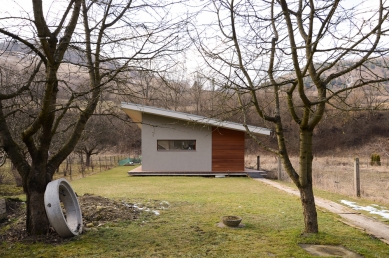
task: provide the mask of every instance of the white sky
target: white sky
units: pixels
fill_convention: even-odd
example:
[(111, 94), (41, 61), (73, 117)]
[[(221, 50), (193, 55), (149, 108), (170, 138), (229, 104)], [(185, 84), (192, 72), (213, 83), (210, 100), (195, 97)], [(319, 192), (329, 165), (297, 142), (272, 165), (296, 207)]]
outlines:
[(30, 0), (2, 0), (1, 5), (0, 14), (0, 18), (2, 18), (10, 16), (16, 16), (25, 15), (26, 12), (31, 14), (32, 16), (32, 1)]
[[(0, 10), (0, 19), (5, 17), (12, 16), (28, 15), (32, 16), (32, 0), (2, 0), (1, 4), (2, 6)], [(193, 71), (203, 62), (196, 51), (197, 50), (190, 50), (186, 55), (186, 66), (188, 73)], [(43, 0), (45, 13), (49, 10), (52, 14), (64, 10), (59, 10), (53, 9), (59, 6), (67, 5), (68, 1), (67, 0)], [(366, 1), (364, 5), (360, 4), (363, 0), (344, 0), (346, 1), (341, 1), (341, 5), (346, 8), (349, 8), (357, 5), (360, 10), (365, 8), (371, 4), (377, 4), (379, 0), (374, 0)], [(205, 13), (198, 17), (198, 22), (205, 23), (217, 17), (212, 17), (212, 14), (208, 13)], [(193, 1), (190, 3), (197, 4), (203, 4), (207, 2), (206, 1)], [(52, 6), (53, 1), (55, 2)]]

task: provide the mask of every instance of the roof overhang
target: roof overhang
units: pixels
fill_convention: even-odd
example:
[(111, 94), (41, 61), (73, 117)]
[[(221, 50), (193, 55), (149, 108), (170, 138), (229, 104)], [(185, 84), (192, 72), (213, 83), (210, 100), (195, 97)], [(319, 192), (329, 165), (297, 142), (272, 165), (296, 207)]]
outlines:
[[(185, 121), (193, 123), (197, 123), (211, 126), (225, 128), (238, 131), (242, 131), (247, 132), (246, 127), (242, 124), (219, 120), (201, 116), (180, 112), (168, 110), (160, 108), (152, 107), (138, 104), (122, 102), (121, 107), (124, 111), (133, 121), (133, 122), (137, 123), (140, 128), (142, 127), (142, 114), (144, 113), (166, 117)], [(254, 134), (270, 135), (272, 130), (265, 128), (259, 127), (247, 125), (249, 131)]]

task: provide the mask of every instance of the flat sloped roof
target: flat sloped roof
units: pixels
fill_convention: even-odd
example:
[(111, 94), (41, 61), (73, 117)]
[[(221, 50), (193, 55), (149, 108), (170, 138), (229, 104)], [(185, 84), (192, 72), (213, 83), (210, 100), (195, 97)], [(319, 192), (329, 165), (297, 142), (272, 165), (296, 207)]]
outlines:
[[(121, 107), (130, 118), (141, 127), (142, 121), (142, 113), (144, 113), (166, 117), (196, 123), (218, 127), (225, 128), (238, 131), (242, 131), (246, 132), (246, 128), (242, 124), (214, 119), (206, 117), (180, 112), (154, 107), (143, 105), (131, 103), (122, 102)], [(254, 126), (248, 125), (248, 129), (255, 134), (259, 134), (270, 135), (271, 131), (270, 129)]]

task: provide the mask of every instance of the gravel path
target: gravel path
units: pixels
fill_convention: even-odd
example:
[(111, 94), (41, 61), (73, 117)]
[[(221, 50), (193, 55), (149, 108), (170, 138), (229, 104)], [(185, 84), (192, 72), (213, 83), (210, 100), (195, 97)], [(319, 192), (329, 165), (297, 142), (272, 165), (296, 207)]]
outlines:
[[(357, 228), (367, 233), (376, 237), (385, 243), (389, 244), (389, 226), (373, 219), (365, 216), (361, 214), (356, 211), (342, 205), (328, 200), (317, 197), (315, 197), (315, 202), (317, 207), (323, 208), (333, 213), (337, 214), (341, 217), (343, 222), (349, 225)], [(299, 191), (295, 189), (285, 186), (274, 181), (263, 178), (253, 178), (253, 179), (263, 183), (274, 187), (294, 195), (300, 196)]]

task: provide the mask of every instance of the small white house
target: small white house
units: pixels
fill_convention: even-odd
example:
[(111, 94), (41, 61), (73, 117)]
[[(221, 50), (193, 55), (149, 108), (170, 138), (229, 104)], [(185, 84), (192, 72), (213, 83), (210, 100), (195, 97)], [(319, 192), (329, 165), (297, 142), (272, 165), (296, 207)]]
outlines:
[[(172, 174), (193, 175), (225, 173), (244, 173), (244, 147), (246, 131), (245, 127), (241, 124), (217, 120), (195, 115), (131, 103), (122, 103), (121, 107), (128, 116), (141, 128), (142, 156), (142, 166), (138, 173), (141, 172), (149, 174)], [(248, 126), (249, 130), (256, 134), (270, 135), (271, 130), (253, 126)]]

